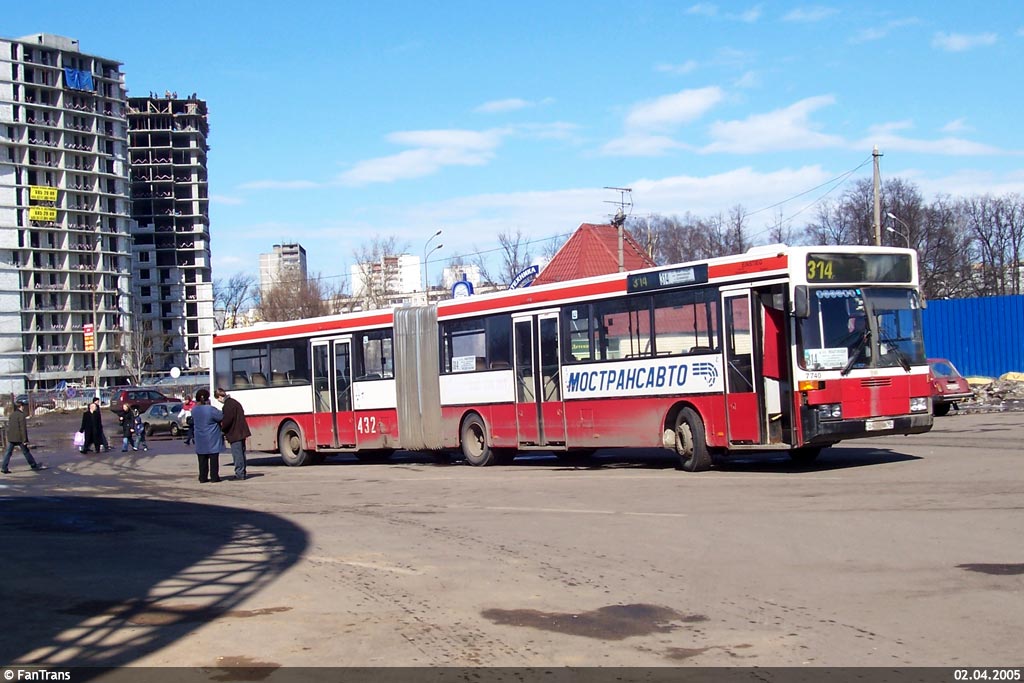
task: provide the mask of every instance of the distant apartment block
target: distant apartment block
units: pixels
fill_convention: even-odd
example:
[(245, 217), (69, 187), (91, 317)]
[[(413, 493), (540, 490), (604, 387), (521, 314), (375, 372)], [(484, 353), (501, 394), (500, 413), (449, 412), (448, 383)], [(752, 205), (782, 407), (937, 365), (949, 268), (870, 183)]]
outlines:
[(421, 291), (422, 287), (421, 270), (421, 260), (419, 256), (403, 254), (384, 256), (377, 262), (353, 264), (350, 268), (352, 291), (352, 296), (357, 299), (371, 299), (380, 304), (379, 297), (384, 294), (389, 298)]
[(209, 368), (211, 364), (211, 335), (215, 328), (211, 260), (207, 158), (208, 115), (206, 102), (195, 97), (178, 98), (176, 93), (128, 98), (128, 122), (132, 205), (134, 267), (134, 314), (140, 334), (146, 335), (151, 349), (150, 370)]
[(130, 231), (125, 84), (119, 61), (83, 53), (77, 40), (46, 33), (12, 39), (0, 38), (0, 394), (55, 387), (61, 381), (106, 384), (126, 374), (122, 364), (130, 326)]
[(307, 269), (306, 250), (298, 243), (273, 244), (273, 251), (259, 255), (259, 266), (260, 288), (261, 294), (265, 295), (279, 282), (283, 280), (305, 280), (307, 276)]

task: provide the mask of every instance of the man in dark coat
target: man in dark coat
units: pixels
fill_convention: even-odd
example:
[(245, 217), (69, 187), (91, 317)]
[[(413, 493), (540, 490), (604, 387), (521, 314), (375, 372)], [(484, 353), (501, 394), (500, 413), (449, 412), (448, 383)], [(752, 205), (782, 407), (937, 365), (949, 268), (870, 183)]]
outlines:
[(40, 470), (46, 467), (35, 461), (28, 446), (28, 434), (26, 417), (23, 411), (24, 403), (17, 401), (8, 422), (6, 435), (8, 440), (8, 445), (3, 457), (0, 472), (10, 474), (8, 467), (15, 445), (20, 446), (22, 453), (32, 470)]
[(229, 443), (234, 465), (236, 481), (245, 480), (247, 476), (246, 467), (246, 460), (245, 439), (252, 435), (245, 417), (244, 409), (238, 401), (230, 397), (225, 389), (218, 387), (215, 391), (215, 396), (223, 405), (223, 418), (221, 425), (225, 438)]

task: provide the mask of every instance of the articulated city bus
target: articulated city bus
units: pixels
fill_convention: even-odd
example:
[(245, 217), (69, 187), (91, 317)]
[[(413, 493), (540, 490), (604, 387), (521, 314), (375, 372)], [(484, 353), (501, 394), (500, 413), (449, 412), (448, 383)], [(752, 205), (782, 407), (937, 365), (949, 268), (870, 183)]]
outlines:
[(507, 463), (519, 453), (587, 454), (602, 448), (667, 448), (677, 453), (681, 469), (696, 471), (711, 467), (715, 458), (759, 452), (788, 452), (795, 461), (812, 461), (823, 448), (849, 438), (928, 432), (932, 420), (916, 256), (913, 250), (875, 247), (791, 247), (775, 245), (733, 256), (454, 299), (427, 306), (410, 306), (224, 330), (214, 336), (214, 379), (244, 405), (253, 434), (249, 449), (278, 452), (289, 465), (315, 464), (331, 453), (350, 452), (361, 458), (381, 458), (396, 450), (459, 451), (473, 466)]

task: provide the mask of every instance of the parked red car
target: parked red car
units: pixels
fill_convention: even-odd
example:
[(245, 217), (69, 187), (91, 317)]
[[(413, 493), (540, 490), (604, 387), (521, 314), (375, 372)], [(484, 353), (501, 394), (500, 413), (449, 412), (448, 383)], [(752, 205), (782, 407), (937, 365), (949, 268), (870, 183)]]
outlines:
[(933, 411), (934, 416), (945, 416), (958, 401), (973, 398), (973, 392), (968, 383), (949, 360), (938, 358), (928, 358), (929, 374), (932, 393)]

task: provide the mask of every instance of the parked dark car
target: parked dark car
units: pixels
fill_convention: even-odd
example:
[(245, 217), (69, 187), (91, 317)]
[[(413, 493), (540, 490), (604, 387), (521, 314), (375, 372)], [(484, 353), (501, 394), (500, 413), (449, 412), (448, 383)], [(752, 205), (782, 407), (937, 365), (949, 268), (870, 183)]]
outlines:
[(952, 407), (956, 407), (958, 402), (973, 397), (973, 392), (967, 380), (963, 378), (952, 363), (948, 359), (930, 358), (928, 361), (934, 416), (946, 416)]
[(151, 436), (157, 433), (168, 433), (173, 437), (177, 437), (183, 430), (180, 419), (183, 405), (180, 401), (153, 403), (141, 414), (146, 436)]
[(46, 393), (35, 393), (30, 396), (29, 394), (23, 394), (16, 396), (15, 403), (21, 403), (27, 406), (31, 409), (40, 408), (40, 407), (52, 410), (56, 408), (56, 401), (52, 394)]
[(118, 391), (111, 397), (110, 404), (111, 411), (115, 412), (120, 411), (126, 402), (130, 409), (137, 409), (141, 412), (146, 411), (153, 403), (170, 402), (177, 402), (171, 398), (154, 389), (136, 387), (122, 389)]

